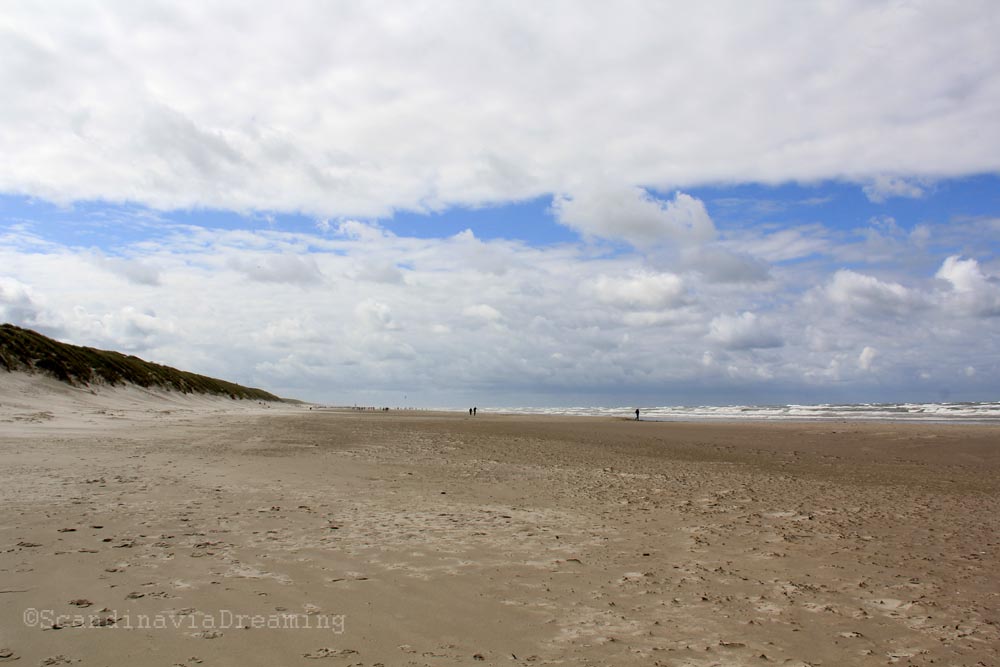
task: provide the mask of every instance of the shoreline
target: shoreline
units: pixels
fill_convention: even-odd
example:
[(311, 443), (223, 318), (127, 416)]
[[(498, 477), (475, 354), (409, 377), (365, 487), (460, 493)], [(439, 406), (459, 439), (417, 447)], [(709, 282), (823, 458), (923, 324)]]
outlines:
[[(870, 423), (883, 424), (943, 425), (1000, 427), (1000, 418), (984, 419), (912, 417), (906, 418), (884, 418), (867, 416), (854, 418), (846, 417), (649, 417), (643, 416), (638, 421), (653, 423), (714, 424), (733, 424), (828, 423), (861, 424)], [(466, 411), (459, 409), (427, 408), (391, 408), (385, 411), (372, 411), (366, 412), (346, 407), (321, 406), (314, 404), (306, 404), (313, 411), (319, 413), (349, 413), (422, 416), (463, 417), (471, 420), (498, 417), (510, 418), (581, 419), (633, 422), (637, 421), (634, 417), (629, 417), (627, 411), (622, 416), (598, 414), (569, 414), (534, 412), (512, 412), (482, 408), (477, 416), (469, 416)]]

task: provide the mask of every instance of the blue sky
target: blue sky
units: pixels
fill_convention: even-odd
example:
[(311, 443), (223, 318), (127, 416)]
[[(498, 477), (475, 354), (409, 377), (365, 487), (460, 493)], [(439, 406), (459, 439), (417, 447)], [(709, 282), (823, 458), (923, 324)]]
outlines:
[[(908, 231), (922, 224), (938, 225), (975, 219), (997, 218), (1000, 211), (1000, 175), (981, 174), (930, 182), (919, 196), (872, 201), (857, 183), (828, 181), (807, 184), (789, 183), (773, 186), (757, 184), (709, 185), (685, 189), (688, 194), (701, 200), (721, 233), (753, 226), (765, 228), (791, 228), (817, 224), (846, 233), (865, 229), (876, 218), (892, 218), (899, 227)], [(135, 202), (78, 201), (65, 206), (22, 195), (0, 195), (0, 219), (8, 229), (21, 224), (50, 241), (71, 246), (95, 247), (112, 254), (120, 247), (154, 236), (171, 225), (185, 225), (223, 230), (276, 230), (307, 234), (322, 234), (319, 224), (325, 219), (308, 215), (270, 211), (245, 213), (215, 209), (154, 210)], [(399, 211), (388, 217), (366, 220), (397, 235), (418, 238), (450, 237), (469, 228), (480, 240), (517, 239), (534, 246), (578, 242), (581, 236), (571, 228), (558, 223), (551, 211), (552, 196), (541, 196), (524, 201), (448, 208), (433, 212)], [(983, 253), (985, 257), (996, 253), (995, 239), (970, 239), (971, 245), (954, 251)], [(654, 196), (669, 198), (672, 193), (648, 189)]]
[(0, 120), (0, 318), (76, 343), (123, 350), (165, 363), (320, 402), (428, 405), (613, 405), (997, 399), (1000, 371), (1000, 49), (995, 44), (1000, 12), (988, 1), (946, 8), (863, 2), (826, 7), (724, 3), (712, 10), (694, 3), (554, 4), (533, 8), (446, 2), (420, 12), (401, 2), (363, 11), (320, 3), (304, 14), (277, 23), (266, 5), (153, 8), (113, 3), (4, 8), (0, 84), (9, 93)]

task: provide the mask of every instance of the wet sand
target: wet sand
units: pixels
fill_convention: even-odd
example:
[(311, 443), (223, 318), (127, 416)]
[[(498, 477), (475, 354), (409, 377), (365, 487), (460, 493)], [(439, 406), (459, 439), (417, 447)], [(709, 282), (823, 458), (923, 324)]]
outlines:
[(661, 423), (610, 419), (319, 410), (104, 390), (95, 396), (42, 383), (17, 384), (0, 372), (0, 472), (0, 663), (98, 665), (518, 665), (1000, 665), (1000, 429), (991, 426), (819, 423), (745, 424)]

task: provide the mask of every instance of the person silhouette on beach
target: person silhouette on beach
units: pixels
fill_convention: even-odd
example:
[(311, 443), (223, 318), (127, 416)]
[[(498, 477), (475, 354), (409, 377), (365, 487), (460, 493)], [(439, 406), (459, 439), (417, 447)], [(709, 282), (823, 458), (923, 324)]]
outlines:
[(479, 408), (475, 407), (473, 409), (473, 416), (476, 416), (477, 414), (478, 409)]
[(469, 408), (469, 415), (472, 416), (473, 414), (473, 408)]
[(636, 418), (635, 416), (636, 421), (639, 421), (640, 419), (640, 411), (641, 410), (637, 409), (635, 411)]

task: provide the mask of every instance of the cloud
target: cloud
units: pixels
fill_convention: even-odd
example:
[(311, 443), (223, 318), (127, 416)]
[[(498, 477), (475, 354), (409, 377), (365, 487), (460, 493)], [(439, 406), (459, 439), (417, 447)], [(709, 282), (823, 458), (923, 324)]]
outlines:
[(355, 315), (358, 321), (366, 328), (373, 331), (382, 331), (395, 330), (400, 328), (398, 324), (393, 319), (390, 308), (387, 304), (369, 298), (363, 301), (356, 306), (354, 310)]
[(95, 260), (98, 265), (113, 273), (118, 275), (135, 284), (141, 285), (156, 286), (160, 284), (159, 268), (141, 260), (116, 257), (110, 257), (98, 252), (95, 256)]
[(783, 346), (783, 341), (770, 325), (751, 312), (744, 312), (738, 315), (720, 314), (711, 320), (708, 339), (719, 344), (726, 349), (737, 350), (747, 350), (757, 348), (770, 348)]
[(361, 267), (357, 270), (356, 275), (357, 279), (383, 283), (402, 283), (404, 280), (404, 274), (394, 263), (375, 260), (373, 261), (363, 261)]
[(601, 275), (591, 282), (588, 289), (599, 302), (627, 308), (668, 308), (681, 304), (684, 294), (683, 280), (675, 274), (640, 272), (627, 277), (620, 278)]
[(588, 236), (624, 240), (637, 247), (645, 247), (673, 243), (680, 245), (703, 243), (714, 239), (716, 233), (714, 225), (702, 201), (681, 192), (676, 193), (672, 200), (661, 200), (638, 186), (613, 189), (593, 187), (572, 195), (560, 195), (554, 198), (552, 208), (557, 221)]
[[(53, 241), (18, 243), (16, 238), (0, 240), (0, 317), (74, 343), (125, 350), (151, 360), (304, 398), (335, 403), (396, 403), (397, 392), (425, 405), (463, 405), (475, 395), (497, 403), (613, 403), (628, 395), (664, 403), (815, 400), (898, 400), (899, 396), (936, 398), (945, 382), (956, 396), (999, 389), (1000, 317), (995, 317), (996, 271), (987, 259), (937, 253), (945, 230), (955, 249), (984, 243), (984, 226), (955, 224), (934, 229), (934, 245), (909, 251), (920, 270), (907, 272), (881, 266), (878, 276), (835, 267), (837, 250), (850, 240), (810, 228), (795, 237), (825, 239), (827, 254), (769, 265), (768, 281), (720, 281), (690, 263), (686, 253), (670, 257), (618, 248), (612, 252), (581, 242), (536, 247), (503, 239), (479, 239), (470, 233), (434, 238), (366, 234), (367, 225), (355, 234), (177, 227), (158, 237), (116, 246), (113, 257), (157, 268), (158, 285), (124, 279), (95, 260), (95, 251)], [(372, 280), (364, 267), (402, 267), (403, 280)], [(772, 231), (749, 229), (740, 236), (765, 248)], [(729, 237), (691, 248), (739, 252)]]
[[(808, 181), (840, 177), (864, 184), (873, 198), (917, 194), (923, 179), (1000, 170), (1000, 129), (995, 122), (1000, 58), (990, 0), (974, 0), (958, 6), (849, 2), (828, 6), (777, 3), (761, 6), (732, 1), (716, 6), (558, 1), (537, 6), (450, 2), (419, 7), (398, 0), (360, 9), (348, 4), (312, 3), (303, 11), (280, 13), (267, 3), (138, 5), (122, 0), (48, 10), (34, 2), (5, 8), (0, 86), (6, 92), (0, 126), (0, 190), (66, 202), (84, 200), (134, 201), (165, 209), (202, 207), (229, 210), (301, 211), (321, 219), (386, 216), (399, 209), (422, 211), (521, 200), (555, 192), (585, 197), (583, 184), (612, 182), (667, 190), (709, 183)], [(650, 230), (637, 222), (633, 240), (647, 242)], [(591, 233), (610, 231), (597, 223)]]
[(126, 306), (113, 313), (93, 318), (92, 325), (96, 330), (93, 334), (104, 340), (128, 350), (146, 349), (164, 340), (170, 340), (179, 332), (176, 324), (170, 319), (161, 317), (151, 311), (141, 311), (131, 306)]
[(751, 257), (763, 262), (778, 263), (807, 258), (815, 255), (828, 254), (836, 247), (830, 237), (830, 231), (821, 225), (813, 224), (778, 230), (763, 235), (757, 230), (730, 232), (727, 236), (725, 244), (736, 249), (737, 256)]
[(973, 259), (964, 260), (958, 255), (947, 257), (935, 276), (946, 280), (956, 292), (963, 294), (973, 294), (985, 292), (991, 287), (987, 279), (982, 273), (977, 261)]
[(951, 292), (949, 296), (964, 312), (978, 316), (1000, 316), (1000, 279), (985, 275), (975, 259), (962, 260), (958, 255), (947, 257), (935, 276), (950, 284)]
[(919, 294), (895, 282), (885, 282), (871, 276), (845, 269), (837, 271), (827, 285), (823, 288), (826, 298), (833, 304), (852, 314), (869, 317), (903, 316), (922, 306), (924, 301)]
[(637, 328), (671, 326), (683, 325), (689, 322), (689, 318), (672, 311), (654, 310), (640, 310), (625, 313), (622, 317), (622, 322), (630, 328)]
[(78, 336), (82, 337), (94, 346), (130, 352), (143, 351), (173, 340), (183, 333), (173, 318), (160, 316), (150, 308), (139, 309), (131, 305), (117, 305), (111, 308), (94, 308), (91, 304), (75, 306), (72, 310), (48, 312), (44, 317), (54, 324), (48, 327), (58, 338)]
[(724, 247), (708, 245), (694, 248), (685, 254), (682, 265), (687, 269), (698, 272), (708, 281), (714, 283), (757, 283), (770, 279), (770, 267), (767, 262), (743, 252), (730, 250)]
[(874, 361), (877, 355), (877, 350), (874, 348), (866, 345), (858, 357), (858, 367), (865, 371), (871, 370)]
[(467, 317), (474, 319), (492, 323), (497, 322), (503, 319), (502, 314), (495, 308), (487, 304), (475, 304), (464, 308), (462, 312)]
[[(391, 234), (376, 224), (370, 223), (366, 223), (355, 220), (346, 220), (339, 223), (336, 228), (336, 233), (340, 236), (352, 239), (373, 242), (380, 240)], [(321, 230), (328, 231), (332, 227), (328, 221), (323, 221), (320, 226)]]
[(897, 197), (912, 198), (916, 199), (924, 197), (926, 186), (918, 180), (904, 178), (896, 176), (878, 175), (863, 186), (863, 192), (869, 200), (875, 203), (883, 203), (890, 198)]
[(262, 257), (245, 257), (239, 256), (231, 257), (228, 263), (230, 267), (238, 271), (252, 280), (267, 283), (283, 283), (303, 285), (312, 285), (320, 283), (324, 280), (324, 276), (312, 257), (290, 254), (266, 255)]
[(13, 278), (0, 276), (0, 318), (3, 322), (22, 323), (26, 326), (36, 326), (39, 322), (39, 314), (42, 309), (42, 305), (38, 303), (31, 287)]
[(307, 342), (311, 343), (324, 341), (328, 339), (328, 335), (324, 335), (312, 321), (298, 317), (285, 317), (263, 324), (263, 329), (254, 333), (254, 338), (264, 345), (276, 344), (285, 345)]
[(223, 178), (226, 173), (241, 167), (244, 160), (238, 151), (227, 142), (221, 130), (212, 131), (201, 128), (192, 119), (175, 109), (164, 105), (152, 104), (142, 113), (137, 142), (139, 150), (145, 151), (157, 164), (149, 169), (158, 168), (163, 169), (159, 176), (164, 177), (167, 171), (184, 173), (192, 182), (207, 185), (212, 181)]

